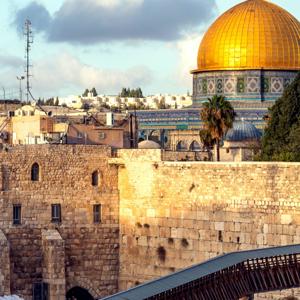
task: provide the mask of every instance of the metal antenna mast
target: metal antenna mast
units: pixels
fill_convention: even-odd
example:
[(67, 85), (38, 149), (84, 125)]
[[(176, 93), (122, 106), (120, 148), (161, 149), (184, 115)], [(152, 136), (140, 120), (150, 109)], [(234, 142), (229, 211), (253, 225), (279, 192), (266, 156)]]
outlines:
[(32, 99), (33, 98), (31, 92), (30, 93), (31, 87), (30, 82), (30, 78), (32, 75), (30, 72), (30, 70), (32, 66), (30, 63), (30, 56), (29, 54), (31, 49), (31, 45), (33, 42), (33, 36), (31, 27), (31, 23), (29, 19), (28, 18), (25, 22), (24, 31), (24, 35), (26, 39), (25, 56), (26, 63), (25, 67), (26, 77), (26, 94), (27, 102), (29, 101), (29, 97), (30, 95)]

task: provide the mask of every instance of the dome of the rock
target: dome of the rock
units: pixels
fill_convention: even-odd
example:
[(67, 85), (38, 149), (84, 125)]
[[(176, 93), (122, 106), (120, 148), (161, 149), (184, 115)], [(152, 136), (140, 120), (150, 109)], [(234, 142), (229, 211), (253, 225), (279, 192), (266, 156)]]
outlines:
[(221, 70), (265, 69), (272, 70), (284, 69), (287, 70), (300, 70), (300, 22), (288, 12), (280, 7), (274, 4), (264, 0), (248, 0), (233, 7), (218, 18), (207, 31), (201, 43), (198, 54), (198, 71)]
[(287, 11), (268, 1), (262, 0), (247, 0), (231, 8), (217, 19), (209, 28), (203, 38), (199, 48), (197, 60), (197, 69), (192, 71), (194, 79), (193, 88), (193, 107), (199, 106), (210, 97), (214, 95), (224, 95), (227, 100), (241, 103), (243, 107), (257, 107), (258, 103), (269, 101), (270, 105), (282, 95), (285, 88), (292, 82), (300, 68), (300, 22)]

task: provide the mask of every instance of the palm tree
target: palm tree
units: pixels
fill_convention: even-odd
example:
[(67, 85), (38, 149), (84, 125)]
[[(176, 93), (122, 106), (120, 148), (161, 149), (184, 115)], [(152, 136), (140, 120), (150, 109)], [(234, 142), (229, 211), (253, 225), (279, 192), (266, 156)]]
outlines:
[(203, 148), (207, 151), (208, 155), (209, 162), (210, 161), (212, 160), (212, 154), (211, 150), (216, 142), (216, 140), (212, 138), (211, 134), (208, 130), (204, 129), (201, 129), (199, 133), (200, 139), (203, 145)]
[(220, 95), (216, 95), (208, 99), (208, 102), (205, 102), (201, 111), (201, 118), (204, 123), (204, 128), (210, 132), (211, 136), (215, 141), (217, 148), (217, 161), (220, 161), (220, 142), (226, 132), (227, 134), (228, 129), (232, 128), (235, 115), (234, 109), (229, 101), (225, 100), (225, 97)]

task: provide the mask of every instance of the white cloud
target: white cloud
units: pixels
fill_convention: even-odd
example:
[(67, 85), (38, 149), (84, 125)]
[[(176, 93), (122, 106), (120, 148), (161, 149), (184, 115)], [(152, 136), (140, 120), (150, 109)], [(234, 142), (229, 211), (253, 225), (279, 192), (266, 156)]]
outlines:
[[(139, 5), (143, 3), (145, 1), (143, 0), (85, 0), (93, 5), (94, 4), (101, 6), (110, 7), (114, 7), (119, 6), (121, 5), (127, 7), (125, 6), (132, 5)], [(73, 1), (75, 0), (70, 0)]]
[(139, 66), (125, 70), (109, 69), (103, 69), (85, 64), (77, 58), (69, 53), (66, 52), (61, 54), (55, 55), (54, 54), (50, 60), (43, 60), (36, 62), (34, 70), (33, 87), (33, 95), (51, 96), (62, 95), (66, 93), (81, 92), (86, 88), (96, 87), (97, 91), (100, 93), (116, 93), (120, 91), (122, 87), (135, 87), (147, 85), (152, 79), (151, 72), (146, 66)]
[(177, 41), (182, 38), (184, 32), (188, 32), (203, 25), (213, 17), (215, 13), (216, 5), (215, 0), (65, 0), (60, 8), (52, 16), (46, 7), (34, 1), (16, 12), (14, 23), (19, 29), (23, 23), (25, 17), (32, 19), (33, 28), (38, 32), (43, 32), (49, 41), (54, 42), (66, 42), (72, 44), (89, 44), (104, 43), (108, 41), (132, 40), (167, 41)]
[(181, 85), (186, 85), (190, 87), (192, 83), (192, 76), (189, 72), (197, 68), (197, 58), (199, 46), (202, 39), (202, 36), (196, 33), (184, 36), (186, 37), (180, 41), (175, 44), (178, 50), (180, 58), (178, 65), (178, 79)]

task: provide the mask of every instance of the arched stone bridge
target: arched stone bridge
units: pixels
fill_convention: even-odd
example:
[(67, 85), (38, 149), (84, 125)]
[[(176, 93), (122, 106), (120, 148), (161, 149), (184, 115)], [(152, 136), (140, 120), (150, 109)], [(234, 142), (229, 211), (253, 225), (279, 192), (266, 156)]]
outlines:
[(287, 246), (254, 250), (250, 251), (236, 252), (220, 256), (200, 264), (161, 278), (144, 284), (124, 292), (105, 298), (107, 300), (139, 300), (143, 299), (152, 300), (169, 300), (173, 299), (192, 300), (236, 300), (241, 298), (252, 299), (254, 294), (300, 287), (300, 245)]

